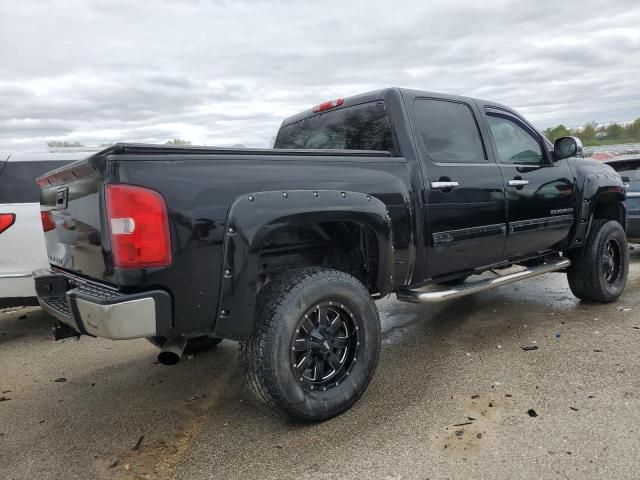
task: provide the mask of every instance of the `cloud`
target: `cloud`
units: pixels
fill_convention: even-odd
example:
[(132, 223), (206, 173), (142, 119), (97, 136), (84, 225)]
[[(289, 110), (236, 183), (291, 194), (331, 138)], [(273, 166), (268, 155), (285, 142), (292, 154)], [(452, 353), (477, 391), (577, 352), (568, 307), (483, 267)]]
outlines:
[(88, 144), (123, 140), (161, 142), (174, 137), (187, 138), (198, 144), (268, 146), (283, 118), (325, 100), (389, 86), (398, 86), (482, 97), (515, 107), (542, 128), (561, 121), (573, 126), (591, 120), (630, 120), (640, 116), (640, 79), (636, 73), (640, 64), (640, 5), (634, 0), (619, 0), (614, 7), (604, 9), (601, 1), (476, 1), (423, 2), (327, 1), (314, 3), (271, 0), (210, 2), (203, 0), (141, 2), (118, 0), (72, 0), (65, 2), (26, 0), (0, 3), (0, 145), (15, 147), (45, 143), (46, 139), (79, 140)]

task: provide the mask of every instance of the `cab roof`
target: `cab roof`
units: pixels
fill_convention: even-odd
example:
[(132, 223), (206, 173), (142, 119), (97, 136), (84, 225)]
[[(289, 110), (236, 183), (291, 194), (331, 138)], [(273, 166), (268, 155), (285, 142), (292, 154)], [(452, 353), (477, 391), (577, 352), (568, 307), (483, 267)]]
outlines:
[[(338, 106), (331, 108), (335, 110), (364, 103), (382, 100), (387, 92), (392, 91), (400, 93), (404, 98), (409, 97), (423, 96), (427, 97), (432, 96), (438, 98), (464, 101), (468, 103), (477, 102), (483, 105), (495, 107), (516, 113), (510, 107), (494, 102), (471, 97), (440, 93), (413, 89), (393, 87), (390, 87), (339, 99), (343, 102)], [(315, 110), (314, 107), (285, 118), (282, 124), (283, 126), (323, 113)]]

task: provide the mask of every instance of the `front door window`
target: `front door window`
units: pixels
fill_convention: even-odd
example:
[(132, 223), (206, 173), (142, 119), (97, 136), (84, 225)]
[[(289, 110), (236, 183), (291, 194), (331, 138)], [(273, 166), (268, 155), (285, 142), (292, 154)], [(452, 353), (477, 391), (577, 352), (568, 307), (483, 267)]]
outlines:
[(534, 165), (538, 165), (546, 162), (539, 142), (532, 134), (514, 121), (508, 118), (499, 115), (489, 114), (487, 116), (490, 129), (496, 145), (499, 161), (504, 164)]

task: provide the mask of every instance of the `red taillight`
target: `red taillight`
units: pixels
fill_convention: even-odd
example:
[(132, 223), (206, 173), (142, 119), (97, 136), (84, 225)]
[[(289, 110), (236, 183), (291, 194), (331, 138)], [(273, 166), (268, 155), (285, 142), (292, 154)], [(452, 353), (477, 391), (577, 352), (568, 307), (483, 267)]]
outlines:
[(121, 184), (111, 184), (106, 186), (106, 207), (109, 224), (114, 265), (121, 268), (138, 268), (168, 266), (172, 261), (171, 244), (166, 204), (163, 197), (156, 191), (137, 186)]
[(53, 220), (52, 213), (49, 211), (42, 211), (41, 214), (41, 219), (44, 232), (47, 232), (51, 230), (55, 229), (56, 226), (54, 221)]
[(334, 108), (340, 106), (344, 104), (344, 100), (345, 99), (341, 98), (339, 99), (333, 100), (322, 103), (314, 107), (313, 107), (312, 111), (318, 113), (316, 112), (320, 112)]
[(12, 213), (4, 213), (0, 214), (0, 233), (2, 233), (12, 226), (14, 224), (16, 216)]

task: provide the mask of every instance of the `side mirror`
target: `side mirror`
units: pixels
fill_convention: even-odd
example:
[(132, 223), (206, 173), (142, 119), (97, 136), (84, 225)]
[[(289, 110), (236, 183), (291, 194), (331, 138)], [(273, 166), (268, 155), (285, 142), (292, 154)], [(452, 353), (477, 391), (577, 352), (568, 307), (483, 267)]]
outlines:
[(559, 138), (554, 142), (554, 153), (557, 160), (566, 158), (574, 156), (582, 155), (583, 150), (583, 146), (581, 140), (576, 137), (568, 136)]

